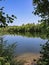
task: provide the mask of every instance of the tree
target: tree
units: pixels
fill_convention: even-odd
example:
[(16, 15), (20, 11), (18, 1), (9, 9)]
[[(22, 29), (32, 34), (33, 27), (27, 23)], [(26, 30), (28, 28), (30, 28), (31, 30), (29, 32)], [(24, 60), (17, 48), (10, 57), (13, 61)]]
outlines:
[(7, 25), (7, 23), (11, 23), (15, 20), (13, 19), (17, 17), (13, 15), (11, 15), (11, 18), (7, 13), (6, 15), (3, 11), (4, 7), (3, 7), (1, 8), (0, 9), (0, 23), (4, 24), (2, 25)]
[(37, 62), (37, 65), (49, 65), (49, 39), (43, 46), (42, 44), (42, 48), (40, 54), (41, 52), (41, 57), (40, 58)]
[[(49, 31), (49, 26), (46, 25), (49, 25), (49, 0), (33, 0), (34, 10), (34, 14), (40, 16), (42, 18), (41, 21), (43, 25), (42, 24), (42, 28), (44, 28), (48, 29)], [(37, 62), (37, 65), (49, 65), (49, 40), (43, 45), (42, 46), (40, 54), (41, 52), (41, 56)], [(46, 28), (46, 27), (47, 27), (48, 28)]]
[(35, 15), (39, 15), (42, 19), (41, 21), (46, 21), (48, 24), (49, 26), (49, 0), (33, 0), (34, 9), (34, 13)]
[[(1, 26), (5, 26), (9, 24), (7, 23), (12, 23), (14, 20), (14, 18), (18, 18), (16, 16), (12, 15), (10, 16), (3, 11), (4, 7), (0, 7), (0, 24)], [(1, 1), (2, 1), (3, 0), (1, 0)]]

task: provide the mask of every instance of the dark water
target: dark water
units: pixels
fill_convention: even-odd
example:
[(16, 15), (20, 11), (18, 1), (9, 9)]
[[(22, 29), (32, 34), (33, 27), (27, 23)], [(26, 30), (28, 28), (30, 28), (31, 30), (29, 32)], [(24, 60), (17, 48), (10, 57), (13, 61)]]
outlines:
[[(6, 34), (6, 35), (4, 34), (4, 35), (2, 35), (4, 39), (4, 41), (7, 40), (7, 44), (12, 44), (12, 43), (16, 43), (17, 44), (17, 47), (16, 47), (16, 54), (20, 55), (20, 54), (23, 54), (23, 53), (39, 53), (40, 50), (41, 49), (40, 44), (45, 44), (46, 41), (48, 40), (45, 38), (45, 39), (41, 38), (41, 36), (36, 36), (37, 35), (33, 36), (30, 33), (29, 36), (26, 36), (26, 35), (19, 35), (19, 34), (17, 35), (15, 34), (15, 35), (13, 34), (11, 35), (11, 34)], [(30, 36), (31, 35), (31, 36)]]

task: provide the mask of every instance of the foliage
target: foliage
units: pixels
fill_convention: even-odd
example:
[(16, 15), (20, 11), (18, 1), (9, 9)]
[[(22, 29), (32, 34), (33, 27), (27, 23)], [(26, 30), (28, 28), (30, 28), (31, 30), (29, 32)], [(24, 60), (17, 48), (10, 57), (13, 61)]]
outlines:
[(14, 20), (14, 18), (17, 18), (13, 15), (11, 15), (11, 18), (7, 13), (6, 15), (3, 11), (4, 7), (1, 7), (0, 10), (0, 22), (1, 26), (0, 24), (1, 28), (3, 26), (7, 26), (8, 23), (12, 23)]
[(43, 46), (42, 44), (42, 48), (40, 54), (41, 52), (41, 57), (40, 58), (37, 62), (37, 65), (49, 65), (49, 39)]
[[(45, 32), (46, 30), (48, 32), (47, 37), (49, 34), (49, 0), (33, 0), (34, 10), (34, 14), (39, 16), (43, 19), (41, 19), (42, 24), (41, 22), (41, 27), (42, 29), (40, 30)], [(44, 44), (46, 45), (42, 45), (42, 48), (40, 54), (41, 52), (41, 56), (37, 62), (37, 65), (49, 65), (49, 40)], [(44, 29), (45, 29), (45, 30), (44, 31)]]
[(45, 23), (49, 25), (49, 0), (33, 0), (34, 9), (34, 13), (35, 15), (39, 15), (42, 19), (41, 21), (43, 22), (43, 21), (47, 22)]
[[(0, 27), (5, 26), (9, 25), (8, 24), (8, 23), (12, 23), (14, 20), (14, 18), (18, 18), (14, 15), (12, 15), (10, 16), (4, 12), (4, 7), (0, 7)], [(3, 0), (0, 0), (1, 1)]]
[(13, 64), (14, 65), (13, 58), (14, 60), (14, 51), (16, 47), (16, 44), (12, 44), (8, 45), (7, 44), (5, 40), (4, 42), (2, 37), (0, 37), (0, 64), (3, 65), (12, 65)]
[(42, 24), (36, 24), (36, 26), (33, 22), (33, 24), (28, 24), (20, 26), (9, 26), (5, 28), (0, 28), (0, 30), (7, 32), (11, 32), (15, 33), (20, 32), (20, 33), (29, 32), (31, 33), (36, 32), (43, 32), (41, 33), (45, 32), (46, 33), (47, 32), (48, 34), (49, 30), (49, 26), (47, 26), (44, 24), (45, 22), (40, 23)]

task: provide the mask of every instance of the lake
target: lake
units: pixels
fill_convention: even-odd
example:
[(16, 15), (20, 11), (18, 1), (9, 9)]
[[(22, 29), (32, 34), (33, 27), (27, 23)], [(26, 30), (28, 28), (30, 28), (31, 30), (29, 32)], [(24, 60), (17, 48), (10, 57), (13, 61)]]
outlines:
[[(20, 55), (26, 53), (39, 53), (41, 49), (40, 44), (45, 44), (47, 40), (47, 38), (42, 38), (42, 33), (40, 37), (39, 34), (34, 34), (36, 35), (28, 33), (23, 34), (21, 33), (22, 34), (19, 33), (17, 34), (2, 34), (3, 40), (8, 42), (5, 43), (9, 44), (16, 43), (17, 47), (16, 45), (16, 50), (15, 51), (17, 55)], [(0, 36), (1, 36), (1, 35), (0, 34)], [(34, 36), (33, 37), (33, 35), (34, 35)], [(44, 36), (43, 35), (43, 37), (44, 37)]]

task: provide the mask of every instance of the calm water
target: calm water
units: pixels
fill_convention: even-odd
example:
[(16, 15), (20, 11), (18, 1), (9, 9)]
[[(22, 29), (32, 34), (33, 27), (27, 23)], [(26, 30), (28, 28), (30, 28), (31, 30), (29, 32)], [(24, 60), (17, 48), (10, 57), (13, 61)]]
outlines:
[(4, 41), (7, 40), (7, 44), (9, 44), (16, 43), (17, 45), (16, 50), (16, 54), (21, 55), (19, 54), (28, 53), (39, 53), (40, 49), (41, 49), (40, 44), (44, 44), (47, 40), (48, 39), (42, 39), (40, 36), (36, 37), (38, 36), (33, 37), (31, 34), (31, 36), (19, 35), (20, 34), (16, 35), (12, 34), (13, 35), (8, 34), (4, 35), (6, 34), (2, 35), (4, 38), (3, 37)]

